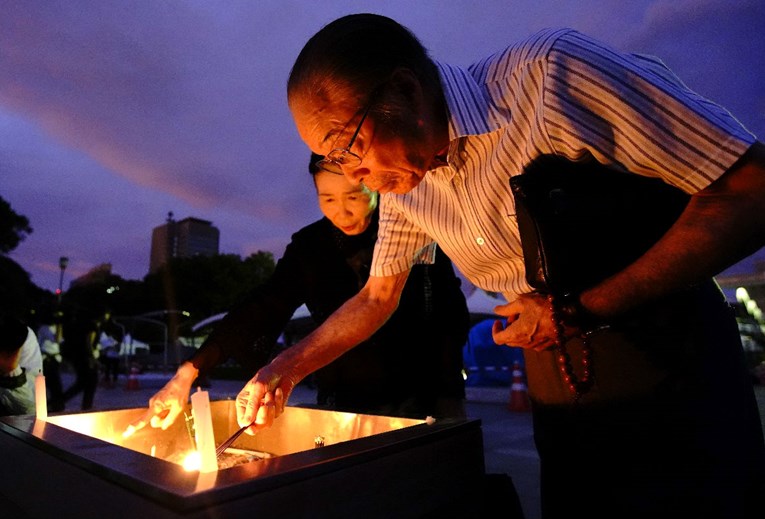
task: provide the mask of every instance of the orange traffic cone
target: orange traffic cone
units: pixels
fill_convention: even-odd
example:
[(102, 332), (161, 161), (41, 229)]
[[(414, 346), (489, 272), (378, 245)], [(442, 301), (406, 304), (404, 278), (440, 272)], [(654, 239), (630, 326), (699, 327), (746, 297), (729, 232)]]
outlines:
[(523, 372), (519, 362), (515, 361), (513, 365), (513, 377), (509, 402), (507, 407), (510, 411), (519, 412), (529, 412), (531, 407)]
[(125, 390), (139, 390), (139, 382), (138, 375), (139, 371), (136, 366), (132, 366), (130, 369), (126, 386)]

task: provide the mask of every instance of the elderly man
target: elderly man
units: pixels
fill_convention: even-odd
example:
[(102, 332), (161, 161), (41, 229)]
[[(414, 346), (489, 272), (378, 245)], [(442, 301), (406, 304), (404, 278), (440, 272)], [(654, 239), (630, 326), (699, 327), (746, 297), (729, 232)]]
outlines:
[[(370, 279), (360, 293), (341, 307), (324, 325), (259, 371), (238, 396), (238, 420), (254, 430), (271, 424), (297, 382), (367, 337), (393, 313), (409, 271), (436, 242), (476, 286), (503, 293), (510, 303), (495, 308), (500, 317), (492, 330), (496, 343), (524, 347), (541, 469), (542, 508), (545, 518), (568, 516), (575, 511), (593, 517), (667, 516), (744, 517), (761, 512), (765, 486), (765, 450), (758, 412), (733, 316), (712, 276), (763, 246), (765, 219), (760, 205), (765, 193), (765, 147), (726, 111), (689, 90), (658, 59), (619, 52), (571, 29), (544, 30), (464, 69), (433, 60), (412, 33), (394, 21), (376, 14), (346, 15), (326, 26), (309, 40), (295, 62), (288, 83), (288, 102), (301, 137), (313, 151), (327, 156), (320, 166), (382, 193), (380, 227)], [(561, 298), (531, 289), (509, 180), (544, 156), (662, 181), (688, 198), (676, 220), (668, 220), (662, 235), (631, 263)], [(649, 198), (642, 212), (656, 211)]]

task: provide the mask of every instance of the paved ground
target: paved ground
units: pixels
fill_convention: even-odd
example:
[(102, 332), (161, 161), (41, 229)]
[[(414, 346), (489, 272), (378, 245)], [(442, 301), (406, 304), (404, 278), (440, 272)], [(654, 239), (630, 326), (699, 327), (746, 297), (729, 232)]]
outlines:
[[(539, 471), (537, 454), (533, 443), (530, 413), (524, 412), (513, 412), (508, 409), (510, 388), (506, 386), (467, 387), (467, 410), (470, 418), (480, 419), (483, 433), (486, 469), (488, 473), (502, 473), (510, 475), (518, 492), (526, 519), (539, 519)], [(127, 378), (123, 374), (115, 388), (98, 387), (94, 403), (95, 410), (130, 408), (146, 406), (150, 397), (173, 375), (168, 372), (150, 372), (137, 376), (138, 389), (128, 390)], [(230, 399), (235, 397), (243, 385), (242, 381), (221, 380), (213, 379), (209, 387), (205, 388), (210, 394), (211, 400)], [(299, 385), (290, 397), (290, 404), (295, 405), (303, 403), (310, 404), (315, 402), (315, 392), (306, 386)], [(755, 386), (757, 396), (765, 428), (765, 386)], [(74, 412), (79, 409), (79, 396), (67, 404), (67, 411)], [(73, 375), (65, 372), (63, 379), (65, 389), (73, 381)]]

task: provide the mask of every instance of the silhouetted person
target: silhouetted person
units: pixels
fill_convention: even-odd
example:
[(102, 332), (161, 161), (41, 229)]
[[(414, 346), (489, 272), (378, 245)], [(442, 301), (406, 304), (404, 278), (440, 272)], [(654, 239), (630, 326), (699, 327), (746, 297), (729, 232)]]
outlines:
[(37, 330), (37, 337), (40, 347), (42, 358), (43, 373), (46, 380), (46, 387), (48, 391), (47, 402), (48, 411), (53, 412), (63, 411), (65, 407), (63, 393), (63, 387), (60, 370), (62, 361), (61, 348), (63, 330), (61, 320), (61, 313), (57, 312), (53, 317), (49, 312), (43, 312), (42, 321)]
[(100, 332), (97, 340), (99, 344), (95, 345), (99, 352), (98, 358), (103, 367), (103, 383), (106, 388), (114, 388), (118, 379), (119, 369), (119, 360), (120, 348), (122, 341), (122, 331), (117, 327), (112, 319), (111, 311), (107, 310), (104, 314), (100, 326)]
[(64, 401), (67, 402), (82, 391), (82, 399), (81, 410), (87, 410), (92, 408), (98, 381), (97, 340), (100, 335), (100, 321), (97, 315), (86, 309), (78, 308), (67, 312), (64, 325), (64, 340), (62, 344), (62, 355), (71, 365), (75, 372), (76, 380), (64, 393)]

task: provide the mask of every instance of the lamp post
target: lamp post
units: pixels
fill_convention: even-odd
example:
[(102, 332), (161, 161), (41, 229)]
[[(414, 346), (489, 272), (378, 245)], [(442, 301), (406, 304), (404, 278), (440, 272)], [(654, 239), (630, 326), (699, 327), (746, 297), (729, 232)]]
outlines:
[(59, 259), (60, 276), (59, 281), (58, 291), (57, 292), (59, 305), (61, 303), (63, 291), (63, 280), (64, 272), (67, 266), (69, 261), (68, 257), (61, 256)]
[(60, 276), (59, 281), (59, 285), (57, 291), (57, 308), (55, 321), (56, 323), (56, 341), (60, 343), (63, 338), (63, 317), (62, 306), (63, 284), (63, 280), (64, 272), (68, 264), (68, 257), (61, 256), (59, 259)]

